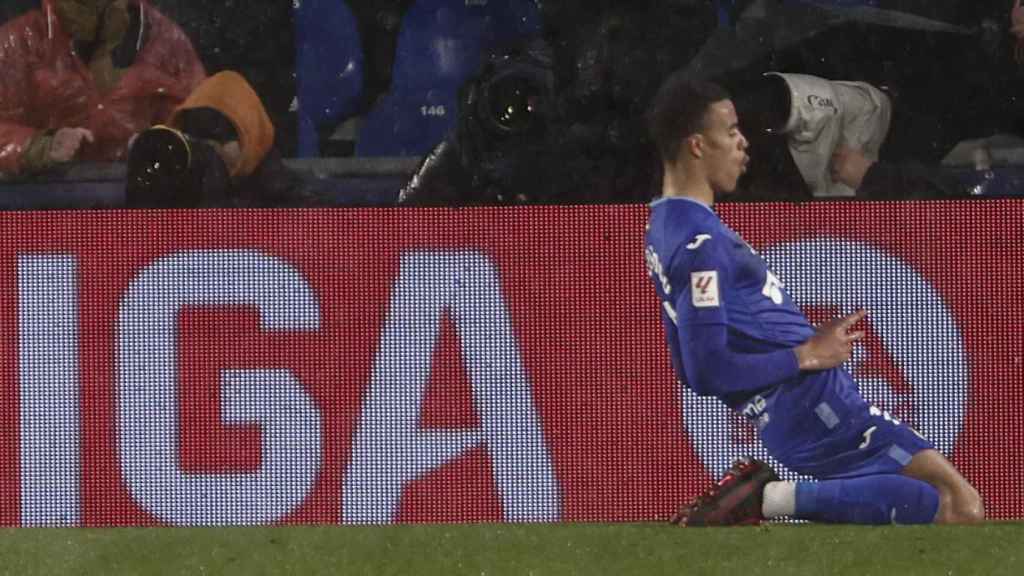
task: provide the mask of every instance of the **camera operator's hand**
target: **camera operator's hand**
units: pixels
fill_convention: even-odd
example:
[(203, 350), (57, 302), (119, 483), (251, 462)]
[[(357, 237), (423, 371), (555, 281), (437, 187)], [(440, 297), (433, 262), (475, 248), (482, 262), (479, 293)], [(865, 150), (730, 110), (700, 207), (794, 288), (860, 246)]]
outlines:
[(830, 167), (832, 180), (842, 183), (855, 190), (859, 189), (867, 172), (875, 162), (863, 155), (861, 151), (841, 144), (832, 155)]
[(52, 141), (50, 145), (47, 159), (50, 163), (57, 164), (70, 162), (76, 157), (84, 142), (92, 143), (94, 139), (92, 132), (84, 128), (66, 128), (58, 129), (52, 137)]
[(853, 343), (864, 338), (866, 332), (860, 331), (850, 331), (854, 325), (866, 316), (866, 311), (860, 310), (842, 318), (835, 319), (818, 328), (816, 334), (795, 349), (800, 370), (823, 370), (835, 367), (847, 361), (851, 356)]

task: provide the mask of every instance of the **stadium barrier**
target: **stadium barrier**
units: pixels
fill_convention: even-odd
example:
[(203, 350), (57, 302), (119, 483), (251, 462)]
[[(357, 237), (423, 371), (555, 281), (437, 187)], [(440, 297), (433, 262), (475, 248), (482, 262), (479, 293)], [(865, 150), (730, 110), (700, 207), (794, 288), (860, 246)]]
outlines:
[[(739, 454), (764, 454), (749, 424), (719, 406), (679, 388), (670, 369), (656, 301), (643, 263), (644, 206), (486, 208), (2, 213), (0, 255), (0, 526), (218, 525), (292, 523), (643, 521), (666, 519), (680, 502), (699, 492)], [(797, 302), (817, 319), (863, 306), (869, 310), (867, 337), (849, 366), (872, 402), (931, 438), (980, 490), (993, 517), (1024, 519), (1024, 479), (1005, 470), (1024, 456), (1020, 406), (1024, 404), (1024, 202), (1009, 199), (955, 202), (722, 205), (723, 218), (760, 252)]]
[[(61, 172), (21, 178), (6, 178), (0, 173), (0, 210), (108, 209), (124, 208), (125, 203), (125, 187), (126, 165), (119, 163), (73, 163)], [(365, 207), (391, 206), (397, 201), (398, 192), (413, 174), (420, 161), (417, 157), (326, 158), (287, 158), (282, 161), (320, 194), (338, 206)]]

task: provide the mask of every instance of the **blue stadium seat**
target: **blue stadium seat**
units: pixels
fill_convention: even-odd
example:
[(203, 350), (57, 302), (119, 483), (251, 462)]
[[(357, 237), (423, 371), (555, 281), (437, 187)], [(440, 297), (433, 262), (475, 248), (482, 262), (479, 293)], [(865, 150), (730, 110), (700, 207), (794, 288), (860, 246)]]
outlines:
[(296, 40), (296, 72), (298, 115), (298, 157), (320, 156), (319, 130), (334, 127), (354, 112), (359, 103), (363, 90), (364, 59), (360, 37), (355, 19), (345, 0), (304, 0), (296, 3), (295, 17)]
[(356, 145), (356, 156), (416, 156), (425, 154), (442, 139), (454, 125), (457, 115), (459, 89), (466, 79), (478, 71), (483, 53), (492, 47), (537, 34), (540, 30), (539, 10), (533, 0), (419, 0), (404, 15), (397, 42), (391, 89), (365, 117)]
[(952, 171), (972, 195), (983, 196), (1009, 196), (1024, 197), (1024, 167), (1018, 166), (1005, 166), (981, 171), (970, 168), (961, 168)]
[(732, 26), (736, 17), (735, 13), (737, 9), (736, 4), (736, 0), (714, 0), (714, 4), (719, 26), (723, 28), (727, 28)]

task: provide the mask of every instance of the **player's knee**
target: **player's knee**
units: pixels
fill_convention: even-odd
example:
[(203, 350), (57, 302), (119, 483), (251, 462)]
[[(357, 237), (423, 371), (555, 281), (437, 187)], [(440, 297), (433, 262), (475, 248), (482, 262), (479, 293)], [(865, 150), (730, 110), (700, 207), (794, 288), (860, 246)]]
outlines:
[(957, 515), (959, 519), (959, 523), (977, 523), (985, 520), (985, 513), (983, 501), (977, 491), (972, 489), (969, 493), (962, 498), (957, 507)]
[(940, 491), (940, 509), (935, 521), (944, 524), (968, 524), (982, 522), (985, 518), (985, 512), (983, 502), (978, 493), (973, 489), (954, 495), (948, 492)]

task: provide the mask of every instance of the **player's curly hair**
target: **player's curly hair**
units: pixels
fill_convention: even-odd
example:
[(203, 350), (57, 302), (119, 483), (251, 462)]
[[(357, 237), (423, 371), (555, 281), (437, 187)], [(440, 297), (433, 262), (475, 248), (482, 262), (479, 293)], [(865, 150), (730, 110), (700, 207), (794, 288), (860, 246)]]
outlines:
[(665, 80), (659, 89), (648, 108), (646, 120), (649, 133), (660, 154), (662, 161), (668, 164), (674, 164), (678, 156), (681, 143), (687, 137), (703, 130), (706, 113), (713, 103), (730, 99), (728, 91), (716, 83), (693, 78), (682, 71), (678, 71)]

